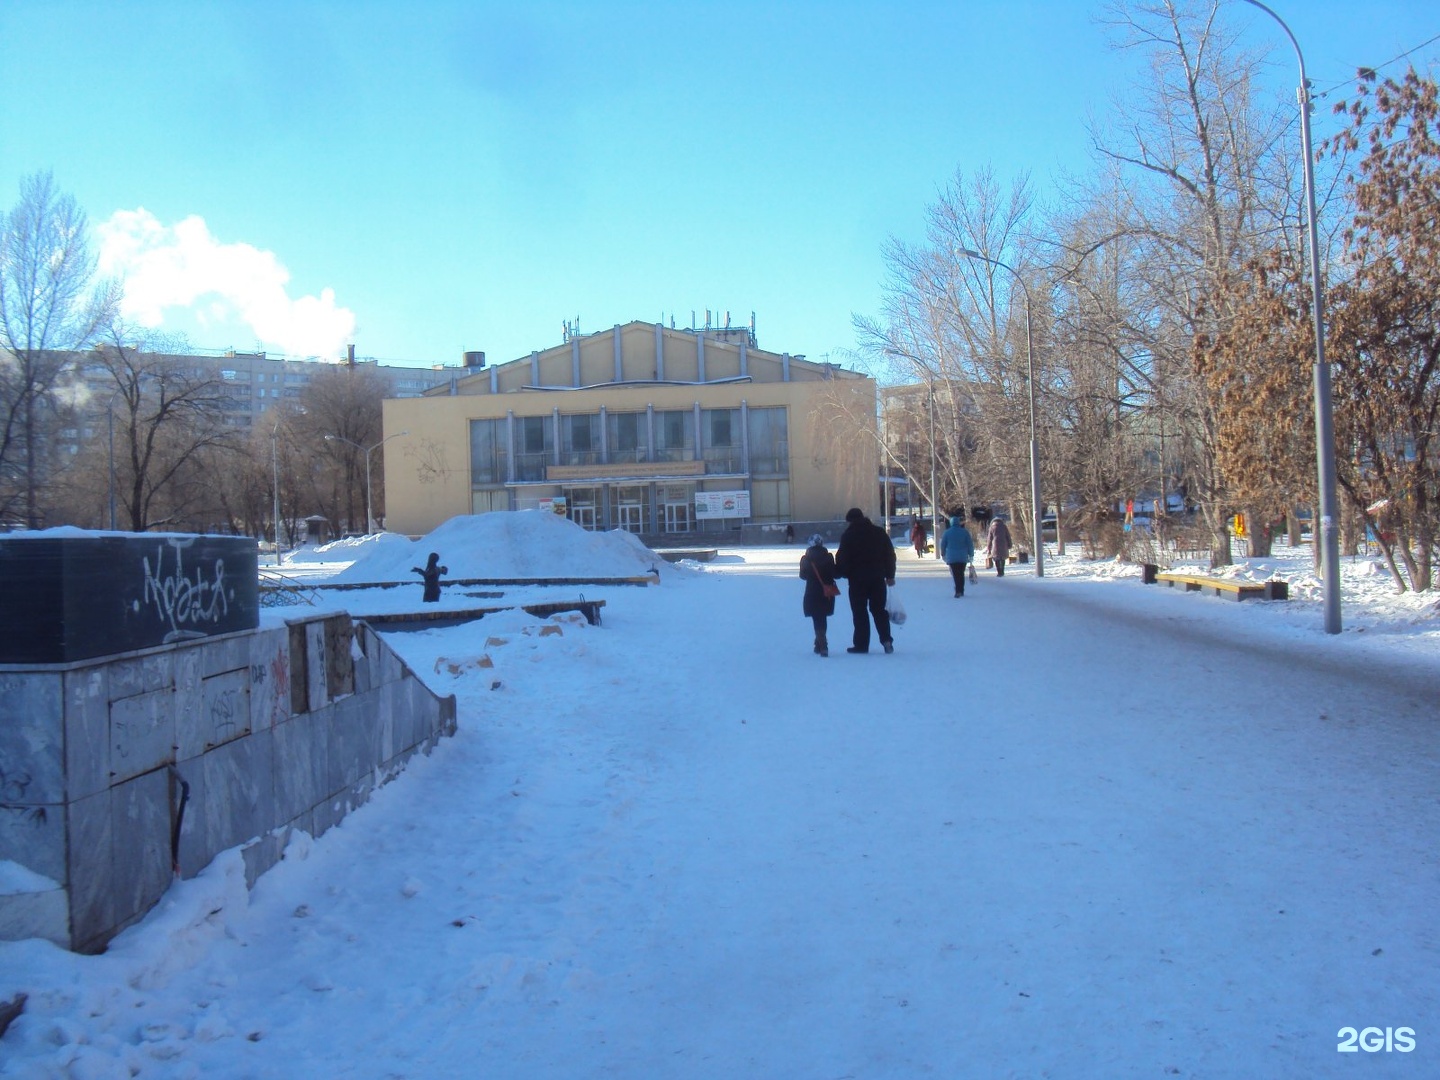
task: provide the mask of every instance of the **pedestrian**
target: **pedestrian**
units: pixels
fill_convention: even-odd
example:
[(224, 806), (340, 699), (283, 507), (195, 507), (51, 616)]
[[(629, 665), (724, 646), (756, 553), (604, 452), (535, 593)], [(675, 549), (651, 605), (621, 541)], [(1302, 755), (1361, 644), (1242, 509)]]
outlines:
[(854, 626), (852, 646), (846, 652), (862, 654), (869, 651), (871, 618), (885, 653), (894, 653), (890, 621), (886, 608), (887, 588), (894, 585), (896, 562), (895, 548), (884, 529), (870, 521), (859, 508), (850, 508), (845, 515), (847, 526), (840, 539), (835, 558), (837, 576), (849, 580), (848, 596)]
[(817, 533), (808, 538), (806, 550), (799, 563), (799, 575), (805, 582), (803, 601), (803, 613), (811, 618), (814, 630), (814, 653), (828, 658), (827, 618), (835, 613), (835, 600), (840, 591), (835, 582), (835, 560), (826, 547), (822, 536)]
[(422, 602), (430, 603), (439, 601), (441, 589), (439, 579), (442, 574), (448, 574), (448, 568), (439, 565), (439, 554), (431, 552), (425, 568), (412, 567), (412, 571), (422, 576), (424, 588)]
[(795, 534), (793, 523), (787, 523), (785, 530), (785, 543), (789, 544), (794, 542)]
[(973, 561), (975, 552), (974, 542), (960, 515), (950, 517), (950, 527), (942, 534), (940, 542), (940, 554), (949, 567), (954, 584), (954, 598), (964, 597), (966, 565)]
[(997, 577), (1003, 577), (1012, 542), (1008, 527), (1003, 519), (996, 517), (991, 523), (987, 533), (987, 554), (994, 564)]
[(926, 526), (922, 519), (914, 517), (908, 537), (916, 552), (917, 558), (922, 558), (928, 546), (928, 539)]

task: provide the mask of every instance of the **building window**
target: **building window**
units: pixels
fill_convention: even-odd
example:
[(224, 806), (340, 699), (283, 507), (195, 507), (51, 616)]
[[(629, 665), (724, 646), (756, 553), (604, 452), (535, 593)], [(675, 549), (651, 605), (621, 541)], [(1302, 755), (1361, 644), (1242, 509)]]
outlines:
[(507, 479), (504, 420), (491, 419), (487, 420), (471, 420), (470, 425), (470, 436), (471, 482), (472, 486), (490, 485), (502, 483)]
[(759, 523), (787, 521), (791, 516), (789, 481), (785, 480), (752, 481), (751, 490), (751, 521)]
[(656, 461), (679, 462), (694, 460), (694, 414), (692, 409), (656, 412)]
[(707, 464), (707, 472), (718, 473), (735, 473), (741, 471), (740, 414), (739, 409), (702, 410), (703, 457)]
[(607, 416), (608, 451), (610, 463), (635, 463), (647, 460), (647, 441), (645, 435), (645, 414), (632, 412), (626, 413), (609, 412)]
[(788, 429), (786, 408), (782, 407), (764, 408), (750, 408), (748, 412), (749, 456), (750, 472), (755, 476), (788, 476)]
[(594, 414), (562, 416), (562, 463), (566, 465), (593, 465), (599, 462), (599, 416)]
[(551, 462), (554, 444), (550, 416), (516, 418), (517, 434), (516, 479), (523, 481), (537, 481), (546, 479), (546, 468)]

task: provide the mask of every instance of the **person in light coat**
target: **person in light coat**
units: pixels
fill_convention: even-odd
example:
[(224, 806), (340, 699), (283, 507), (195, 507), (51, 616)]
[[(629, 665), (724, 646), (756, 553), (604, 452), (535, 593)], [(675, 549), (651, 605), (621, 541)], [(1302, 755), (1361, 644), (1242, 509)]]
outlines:
[(1008, 527), (1003, 519), (996, 517), (990, 524), (987, 535), (987, 554), (992, 561), (995, 568), (997, 577), (1003, 577), (1012, 542)]
[(965, 526), (961, 517), (957, 515), (950, 518), (950, 525), (941, 536), (940, 545), (940, 556), (949, 566), (954, 584), (954, 598), (964, 597), (967, 564), (973, 562), (975, 552), (974, 541), (969, 531)]

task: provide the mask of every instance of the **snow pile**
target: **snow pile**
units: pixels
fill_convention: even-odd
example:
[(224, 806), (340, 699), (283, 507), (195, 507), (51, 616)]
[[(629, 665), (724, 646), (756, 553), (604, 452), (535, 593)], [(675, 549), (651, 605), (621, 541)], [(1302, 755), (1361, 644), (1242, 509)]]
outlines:
[(0, 859), (0, 896), (16, 895), (49, 891), (61, 888), (59, 883), (24, 866), (13, 861)]
[(558, 515), (538, 510), (519, 511), (455, 517), (416, 542), (392, 535), (365, 539), (384, 541), (358, 544), (349, 552), (327, 551), (329, 558), (353, 558), (352, 564), (333, 579), (345, 583), (414, 581), (413, 567), (424, 566), (430, 552), (437, 552), (451, 579), (537, 579), (579, 577), (602, 578), (634, 577), (656, 572), (667, 563), (632, 535), (622, 531), (595, 534)]
[(368, 557), (381, 549), (410, 550), (412, 542), (402, 535), (391, 533), (377, 533), (364, 536), (343, 538), (317, 547), (304, 547), (285, 554), (284, 564), (315, 564), (338, 563), (347, 564), (363, 557)]

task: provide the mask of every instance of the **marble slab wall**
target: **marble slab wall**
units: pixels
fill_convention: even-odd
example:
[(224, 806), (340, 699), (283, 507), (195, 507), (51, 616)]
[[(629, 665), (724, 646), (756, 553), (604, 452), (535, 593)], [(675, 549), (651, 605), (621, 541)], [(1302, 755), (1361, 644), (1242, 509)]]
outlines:
[(341, 614), (64, 665), (0, 666), (0, 859), (19, 865), (26, 890), (0, 898), (0, 940), (40, 936), (77, 951), (98, 951), (121, 929), (139, 919), (161, 896), (176, 873), (192, 877), (222, 850), (243, 845), (251, 881), (279, 859), (291, 829), (320, 835), (402, 769), (407, 758), (455, 731), (455, 699), (433, 694), (372, 629)]

